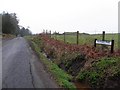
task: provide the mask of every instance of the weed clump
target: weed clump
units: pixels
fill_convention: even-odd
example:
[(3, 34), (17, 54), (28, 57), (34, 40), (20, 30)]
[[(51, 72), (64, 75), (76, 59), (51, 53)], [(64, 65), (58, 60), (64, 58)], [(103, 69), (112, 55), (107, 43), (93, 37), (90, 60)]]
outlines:
[[(81, 70), (77, 77), (78, 80), (81, 81), (88, 81), (91, 86), (95, 88), (102, 88), (100, 87), (104, 88), (108, 88), (113, 87), (111, 88), (118, 87), (119, 87), (120, 82), (120, 78), (118, 78), (120, 75), (120, 68), (119, 70), (120, 66), (120, 57), (111, 57), (107, 58), (109, 57), (106, 57), (102, 58), (92, 64), (91, 68), (87, 69), (85, 69)], [(115, 84), (113, 84), (111, 86), (111, 82)], [(117, 78), (117, 82), (116, 80)]]

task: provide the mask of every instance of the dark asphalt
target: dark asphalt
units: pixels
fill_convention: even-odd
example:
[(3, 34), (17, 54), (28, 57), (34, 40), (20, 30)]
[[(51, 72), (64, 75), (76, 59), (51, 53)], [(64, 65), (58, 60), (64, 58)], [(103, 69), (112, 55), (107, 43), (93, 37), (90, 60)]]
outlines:
[(21, 37), (18, 37), (11, 40), (5, 41), (3, 41), (2, 50), (2, 84), (3, 88), (56, 88), (58, 87), (54, 80), (51, 77), (46, 71), (43, 65), (30, 48), (28, 44), (25, 39)]

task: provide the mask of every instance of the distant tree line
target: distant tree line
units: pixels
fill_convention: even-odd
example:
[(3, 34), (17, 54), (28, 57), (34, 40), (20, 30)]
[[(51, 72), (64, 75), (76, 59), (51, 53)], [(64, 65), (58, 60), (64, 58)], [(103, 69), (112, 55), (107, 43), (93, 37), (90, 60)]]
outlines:
[(22, 27), (19, 31), (19, 32), (21, 36), (30, 35), (33, 33), (27, 28)]
[(18, 21), (17, 17), (15, 13), (6, 13), (4, 12), (0, 15), (2, 15), (2, 33), (7, 34), (12, 34), (18, 36), (19, 35), (20, 36), (31, 35), (32, 34), (30, 30), (27, 28), (23, 28), (25, 27), (20, 28), (19, 24), (18, 26), (19, 20)]

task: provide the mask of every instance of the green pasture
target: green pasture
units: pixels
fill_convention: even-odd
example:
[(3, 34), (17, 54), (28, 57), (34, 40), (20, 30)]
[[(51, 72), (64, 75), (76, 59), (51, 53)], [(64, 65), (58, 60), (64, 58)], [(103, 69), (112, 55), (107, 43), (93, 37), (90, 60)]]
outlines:
[[(82, 45), (86, 44), (93, 45), (94, 45), (94, 41), (95, 39), (102, 40), (102, 34), (79, 34), (79, 44)], [(118, 46), (118, 34), (106, 34), (105, 36), (105, 40), (112, 40), (112, 38), (115, 42), (115, 47), (117, 50)], [(65, 36), (66, 43), (75, 44), (76, 44), (77, 40), (77, 36), (74, 34), (75, 35), (67, 34)], [(55, 35), (57, 36), (53, 35), (52, 34), (52, 38), (54, 38), (58, 40), (64, 41), (64, 35)]]

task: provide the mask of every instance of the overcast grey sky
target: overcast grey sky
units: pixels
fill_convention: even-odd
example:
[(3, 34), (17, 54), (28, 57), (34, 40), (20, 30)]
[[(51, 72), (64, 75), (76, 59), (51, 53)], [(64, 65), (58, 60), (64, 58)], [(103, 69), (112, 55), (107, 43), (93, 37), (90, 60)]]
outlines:
[(39, 33), (43, 31), (43, 29), (51, 30), (52, 32), (55, 31), (59, 32), (70, 31), (76, 31), (90, 33), (101, 33), (103, 30), (109, 33), (118, 32), (118, 1), (120, 0), (1, 0), (0, 3), (1, 3), (0, 8), (0, 12), (6, 11), (10, 13), (14, 12), (17, 14), (19, 21), (20, 19), (19, 25), (21, 25), (25, 27), (29, 26), (31, 31), (34, 33)]

